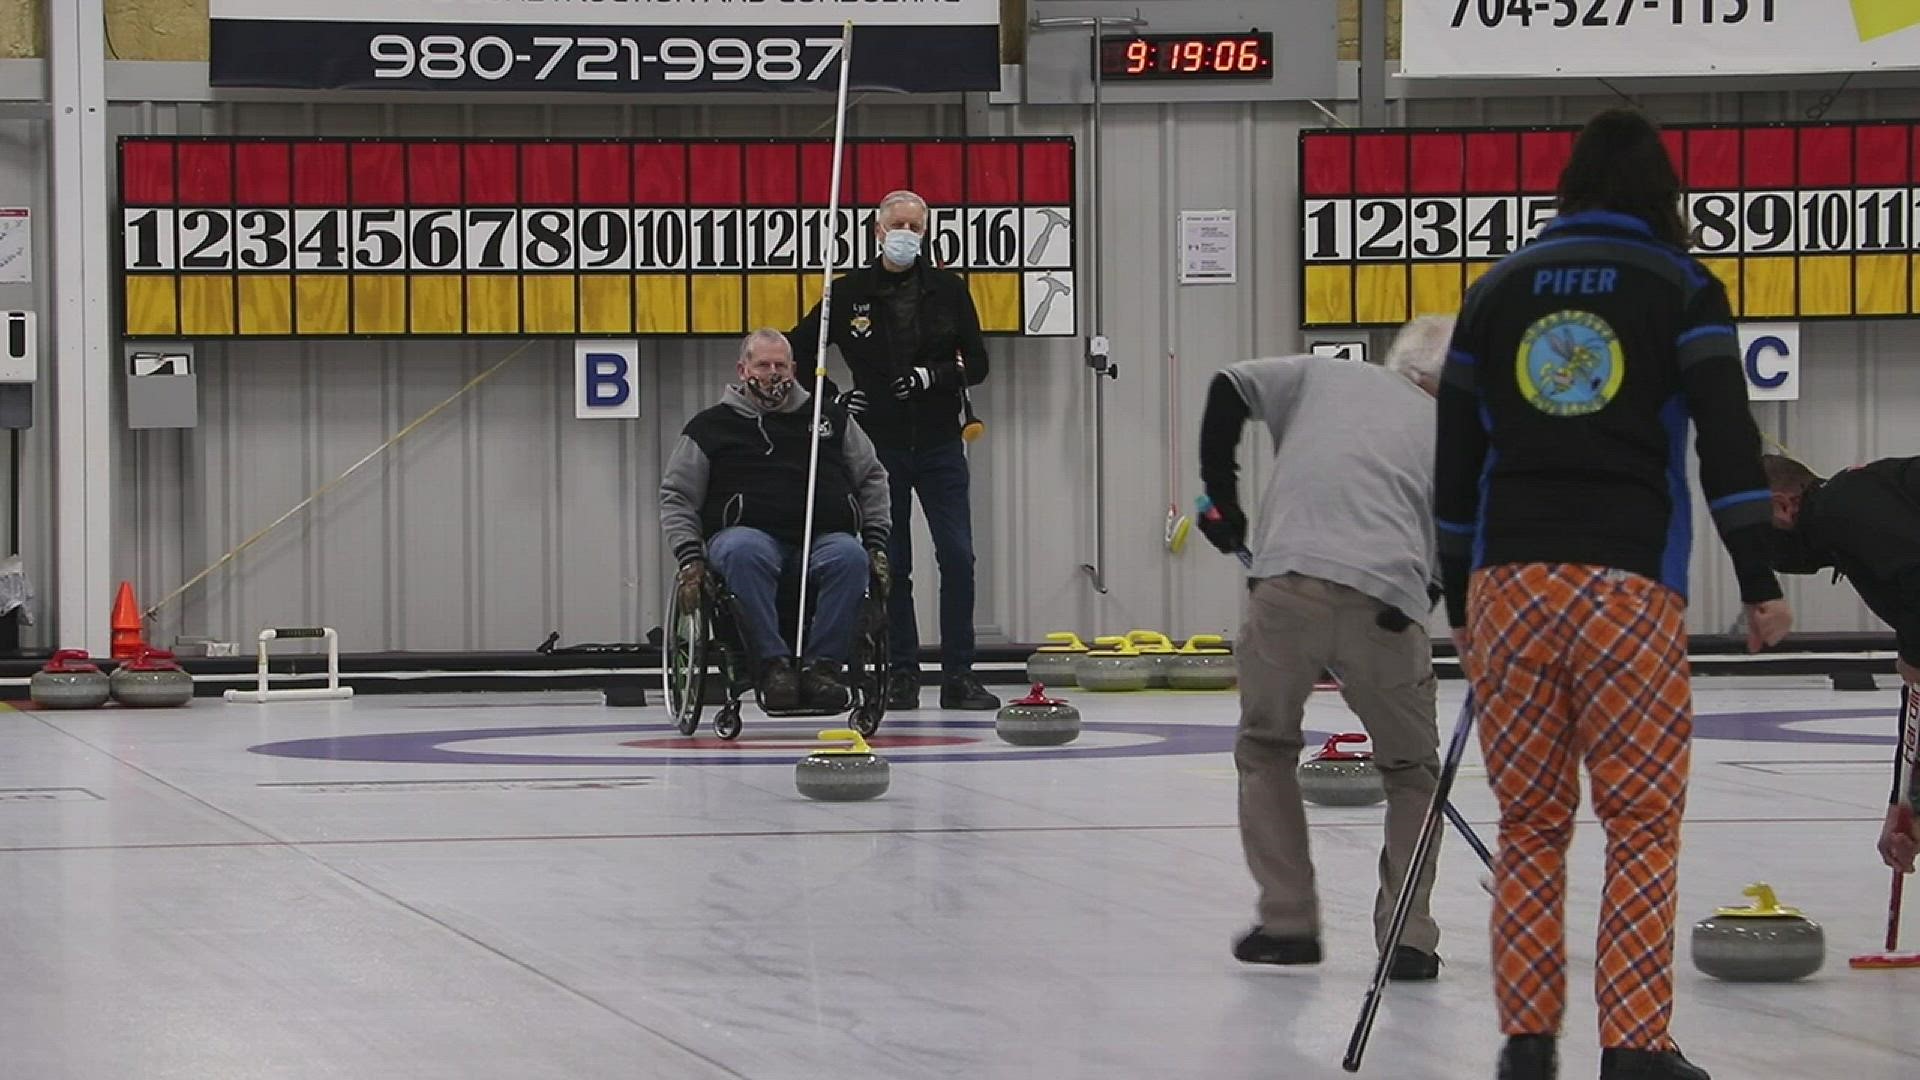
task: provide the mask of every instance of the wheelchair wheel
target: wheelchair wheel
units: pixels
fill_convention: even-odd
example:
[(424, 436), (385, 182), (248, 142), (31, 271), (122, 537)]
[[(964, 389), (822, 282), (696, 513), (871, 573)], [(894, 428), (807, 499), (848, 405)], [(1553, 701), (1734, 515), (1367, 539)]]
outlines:
[(723, 740), (730, 741), (738, 738), (742, 731), (743, 726), (738, 702), (731, 702), (721, 708), (715, 717), (714, 724), (715, 734)]
[(678, 732), (684, 736), (693, 736), (697, 730), (702, 709), (702, 692), (706, 669), (705, 650), (708, 626), (704, 611), (680, 611), (678, 590), (671, 590), (663, 653), (663, 683), (668, 709)]

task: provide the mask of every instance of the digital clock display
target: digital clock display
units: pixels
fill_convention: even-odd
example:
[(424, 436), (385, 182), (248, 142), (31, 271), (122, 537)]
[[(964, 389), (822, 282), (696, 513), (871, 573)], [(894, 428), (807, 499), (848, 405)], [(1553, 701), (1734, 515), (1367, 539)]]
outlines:
[(1167, 80), (1270, 80), (1273, 76), (1273, 35), (1267, 32), (1251, 31), (1243, 33), (1168, 35), (1145, 35), (1101, 39), (1097, 61), (1102, 80), (1134, 81)]

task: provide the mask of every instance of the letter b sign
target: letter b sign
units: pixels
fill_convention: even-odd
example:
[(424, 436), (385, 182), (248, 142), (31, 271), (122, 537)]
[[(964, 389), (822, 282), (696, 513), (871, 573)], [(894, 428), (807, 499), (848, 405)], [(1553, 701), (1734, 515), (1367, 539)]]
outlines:
[(640, 414), (639, 401), (634, 383), (637, 371), (639, 344), (637, 340), (581, 341), (576, 343), (575, 373), (576, 377), (576, 418), (595, 418), (639, 419)]

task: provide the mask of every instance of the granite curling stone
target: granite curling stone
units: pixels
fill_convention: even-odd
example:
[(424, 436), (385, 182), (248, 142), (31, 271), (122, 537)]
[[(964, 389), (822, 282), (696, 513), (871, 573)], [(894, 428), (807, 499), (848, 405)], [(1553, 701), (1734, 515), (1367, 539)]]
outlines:
[(890, 786), (890, 769), (885, 759), (873, 753), (863, 736), (851, 729), (832, 729), (819, 732), (819, 740), (833, 742), (848, 742), (849, 746), (818, 749), (796, 764), (795, 785), (800, 794), (811, 799), (834, 802), (871, 800), (884, 794)]
[(1176, 654), (1174, 644), (1166, 635), (1156, 631), (1144, 630), (1131, 630), (1127, 635), (1127, 639), (1141, 655), (1147, 658), (1149, 666), (1148, 688), (1163, 689), (1169, 686), (1168, 674), (1170, 665)]
[(1743, 895), (1755, 898), (1751, 907), (1720, 907), (1712, 916), (1693, 925), (1690, 950), (1695, 967), (1704, 974), (1726, 981), (1761, 982), (1785, 982), (1805, 978), (1821, 969), (1826, 954), (1823, 929), (1795, 908), (1780, 906), (1773, 891), (1766, 883), (1756, 883), (1743, 890)]
[(998, 711), (995, 731), (1003, 741), (1016, 746), (1057, 746), (1073, 742), (1081, 732), (1081, 719), (1079, 711), (1064, 700), (1046, 698), (1044, 685), (1035, 682), (1028, 696), (1010, 702)]
[(1096, 645), (1101, 646), (1084, 654), (1077, 663), (1075, 677), (1079, 686), (1088, 690), (1106, 692), (1140, 691), (1147, 688), (1151, 672), (1151, 661), (1141, 655), (1124, 637), (1108, 636), (1096, 638)]
[(1367, 742), (1367, 736), (1348, 732), (1331, 736), (1313, 758), (1299, 766), (1297, 775), (1304, 799), (1320, 805), (1349, 807), (1370, 805), (1384, 801), (1386, 797), (1382, 780), (1369, 751), (1344, 751), (1341, 746)]
[(29, 696), (36, 705), (48, 709), (92, 709), (105, 705), (110, 696), (110, 678), (94, 664), (85, 650), (66, 649), (56, 651), (47, 664), (30, 678)]
[(144, 648), (137, 658), (120, 664), (111, 677), (110, 686), (113, 699), (123, 706), (138, 708), (156, 708), (177, 707), (187, 704), (195, 694), (192, 676), (176, 664), (170, 651)]
[(1237, 661), (1225, 644), (1224, 638), (1218, 635), (1193, 635), (1166, 664), (1168, 687), (1179, 690), (1227, 690), (1237, 686)]
[(1045, 637), (1051, 644), (1042, 646), (1028, 657), (1026, 669), (1028, 680), (1032, 683), (1060, 686), (1075, 686), (1075, 670), (1079, 660), (1089, 649), (1076, 634), (1069, 632), (1050, 632)]

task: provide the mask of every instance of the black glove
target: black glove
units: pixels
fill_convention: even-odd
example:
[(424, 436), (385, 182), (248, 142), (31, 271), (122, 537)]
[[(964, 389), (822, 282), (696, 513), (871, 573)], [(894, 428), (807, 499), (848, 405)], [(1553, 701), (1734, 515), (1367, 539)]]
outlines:
[(1245, 546), (1247, 519), (1243, 511), (1236, 504), (1215, 502), (1211, 513), (1201, 515), (1198, 522), (1200, 530), (1209, 542), (1222, 553), (1235, 554)]
[(1426, 594), (1429, 601), (1429, 611), (1430, 613), (1444, 596), (1444, 591), (1441, 585), (1437, 583), (1429, 583), (1426, 589)]
[(890, 559), (886, 550), (878, 547), (868, 548), (872, 586), (875, 597), (882, 601), (887, 600), (890, 592), (891, 580)]
[(676, 576), (675, 588), (678, 611), (684, 615), (700, 611), (702, 607), (702, 593), (705, 580), (706, 564), (704, 558), (696, 557), (688, 560), (681, 565)]
[(917, 366), (894, 380), (890, 386), (896, 399), (905, 400), (928, 391), (933, 385), (932, 374), (929, 369)]
[(833, 401), (851, 416), (857, 417), (868, 408), (868, 400), (863, 390), (857, 389), (840, 394)]

